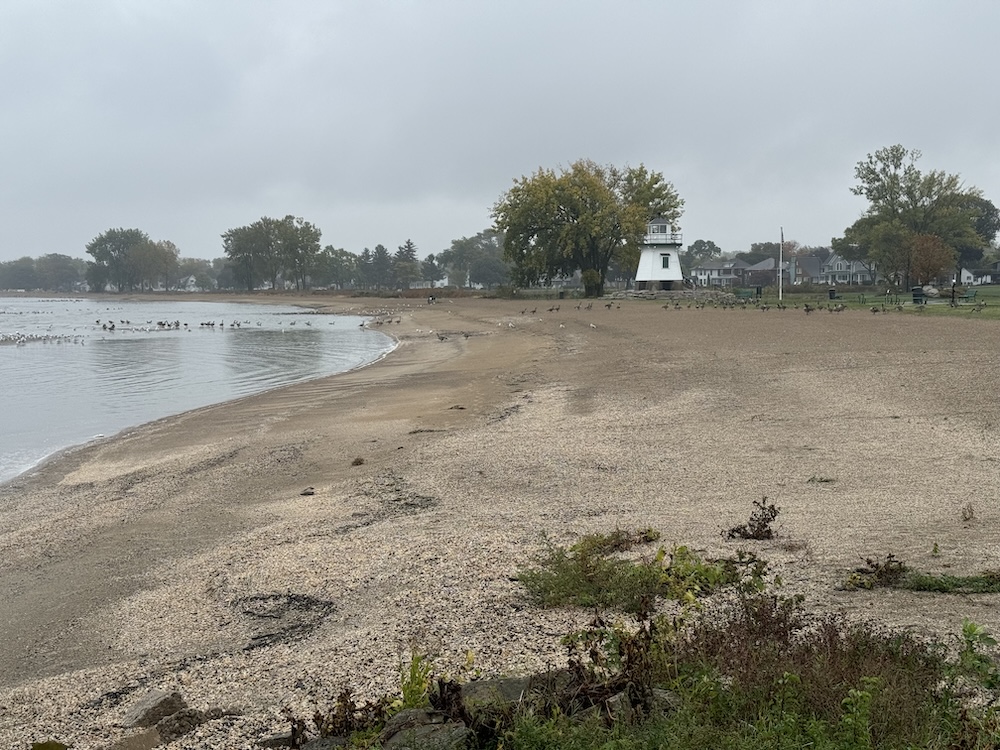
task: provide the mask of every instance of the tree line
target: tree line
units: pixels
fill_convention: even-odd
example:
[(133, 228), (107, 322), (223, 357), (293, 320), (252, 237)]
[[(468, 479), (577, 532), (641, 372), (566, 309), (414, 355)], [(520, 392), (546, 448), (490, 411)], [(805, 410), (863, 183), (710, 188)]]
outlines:
[[(607, 279), (632, 277), (647, 226), (652, 219), (664, 220), (676, 232), (685, 202), (662, 174), (644, 168), (600, 165), (583, 158), (558, 171), (544, 168), (516, 180), (491, 208), (494, 226), (473, 236), (454, 240), (449, 248), (420, 261), (415, 244), (409, 238), (393, 252), (380, 244), (356, 254), (321, 243), (321, 230), (301, 217), (262, 218), (248, 225), (229, 229), (221, 236), (225, 258), (208, 261), (184, 261), (170, 241), (154, 241), (140, 229), (108, 229), (85, 246), (91, 258), (84, 274), (91, 288), (139, 289), (170, 288), (181, 279), (196, 279), (200, 288), (306, 288), (317, 286), (382, 290), (407, 288), (419, 282), (435, 284), (446, 277), (453, 286), (513, 284), (517, 286), (547, 285), (578, 276), (588, 296), (602, 296)], [(899, 285), (928, 282), (952, 270), (980, 263), (1000, 230), (1000, 211), (975, 188), (963, 185), (959, 177), (936, 169), (925, 173), (916, 167), (921, 152), (896, 145), (876, 151), (857, 163), (851, 192), (869, 200), (865, 212), (826, 248), (803, 248), (791, 241), (780, 247), (784, 254), (838, 254)], [(65, 255), (0, 263), (0, 288), (58, 288), (70, 275)], [(711, 240), (698, 240), (682, 254), (682, 266), (688, 269), (723, 253)], [(778, 243), (765, 241), (735, 256), (751, 264), (778, 254)]]
[(503, 258), (503, 236), (491, 228), (472, 236), (453, 240), (449, 248), (420, 260), (415, 242), (408, 239), (392, 254), (382, 243), (355, 254), (332, 245), (320, 246), (321, 230), (309, 221), (289, 215), (281, 219), (265, 217), (248, 225), (229, 229), (222, 236), (223, 256), (210, 260), (183, 257), (171, 241), (154, 241), (141, 229), (114, 228), (106, 230), (86, 245), (89, 262), (58, 253), (0, 263), (0, 289), (76, 291), (84, 287), (94, 290), (134, 291), (183, 289), (188, 290), (291, 288), (302, 290), (318, 287), (340, 289), (387, 290), (404, 289), (425, 281), (430, 287), (446, 280), (450, 285), (460, 287), (475, 285), (489, 288), (510, 282), (510, 266)]
[[(520, 284), (550, 283), (553, 279), (579, 272), (588, 295), (601, 295), (609, 274), (634, 272), (647, 222), (664, 218), (676, 232), (684, 202), (663, 175), (640, 167), (622, 169), (581, 159), (559, 173), (543, 169), (516, 182), (493, 207), (495, 225), (506, 232), (505, 256), (512, 265), (515, 279)], [(832, 238), (830, 247), (810, 248), (793, 241), (752, 243), (749, 251), (734, 254), (751, 265), (779, 255), (814, 255), (824, 260), (834, 251), (846, 260), (860, 262), (871, 273), (900, 286), (930, 282), (965, 267), (975, 269), (987, 252), (996, 252), (994, 241), (1000, 230), (1000, 212), (977, 188), (964, 185), (959, 177), (936, 169), (924, 173), (915, 166), (921, 152), (896, 145), (876, 151), (857, 163), (851, 192), (870, 202), (861, 217), (845, 230), (843, 236)], [(687, 271), (724, 253), (712, 240), (697, 240), (681, 254), (682, 267)]]

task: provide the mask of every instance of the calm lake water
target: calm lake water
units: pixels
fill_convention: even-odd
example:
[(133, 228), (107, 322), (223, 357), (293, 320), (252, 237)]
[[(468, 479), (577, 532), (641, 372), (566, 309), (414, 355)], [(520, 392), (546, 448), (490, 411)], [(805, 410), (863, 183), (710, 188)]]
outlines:
[(388, 336), (359, 327), (364, 318), (315, 314), (302, 308), (222, 302), (116, 302), (88, 299), (41, 299), (0, 297), (0, 482), (7, 481), (60, 450), (166, 416), (282, 386), (348, 370), (375, 361), (395, 346)]

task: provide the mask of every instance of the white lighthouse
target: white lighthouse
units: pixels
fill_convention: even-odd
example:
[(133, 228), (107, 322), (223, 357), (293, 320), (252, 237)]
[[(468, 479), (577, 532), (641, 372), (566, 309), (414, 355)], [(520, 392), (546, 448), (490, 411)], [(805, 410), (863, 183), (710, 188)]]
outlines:
[(683, 286), (683, 276), (679, 255), (682, 242), (681, 234), (673, 231), (670, 222), (665, 219), (658, 218), (649, 222), (643, 242), (635, 280), (635, 289), (656, 291), (663, 290), (678, 289)]

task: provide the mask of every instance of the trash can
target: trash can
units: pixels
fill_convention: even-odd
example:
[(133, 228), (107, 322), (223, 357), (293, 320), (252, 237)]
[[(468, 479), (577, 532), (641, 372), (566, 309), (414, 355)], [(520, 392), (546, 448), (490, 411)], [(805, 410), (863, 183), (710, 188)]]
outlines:
[(561, 289), (558, 293), (558, 300), (559, 298), (561, 300), (565, 298), (565, 291)]
[(762, 296), (762, 291), (763, 287), (761, 286), (756, 286), (755, 289), (755, 293), (757, 298), (761, 298)]
[(828, 298), (831, 300), (835, 300), (837, 297), (837, 292), (836, 288), (829, 288), (828, 291)]
[(914, 286), (911, 290), (912, 294), (912, 298), (913, 304), (917, 305), (926, 304), (926, 300), (925, 293), (922, 286)]

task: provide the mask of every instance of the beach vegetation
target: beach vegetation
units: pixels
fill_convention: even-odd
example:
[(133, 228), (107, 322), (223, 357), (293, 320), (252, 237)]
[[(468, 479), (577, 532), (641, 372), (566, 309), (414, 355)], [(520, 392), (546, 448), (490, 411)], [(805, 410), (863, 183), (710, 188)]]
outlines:
[(530, 678), (518, 698), (493, 705), (464, 700), (463, 686), (447, 678), (435, 678), (424, 661), (412, 661), (403, 670), (400, 697), (357, 705), (345, 690), (330, 710), (314, 715), (314, 730), (298, 721), (301, 741), (310, 733), (342, 738), (353, 746), (374, 747), (386, 737), (383, 730), (409, 690), (414, 704), (432, 709), (436, 723), (450, 722), (467, 727), (476, 747), (492, 750), (598, 750), (655, 747), (682, 750), (788, 748), (808, 747), (841, 750), (884, 748), (992, 748), (1000, 739), (1000, 721), (992, 706), (998, 673), (989, 651), (997, 642), (984, 627), (965, 621), (956, 648), (867, 622), (836, 615), (809, 614), (801, 597), (779, 597), (768, 591), (742, 591), (729, 603), (701, 616), (684, 618), (642, 615), (632, 623), (610, 622), (598, 615), (583, 629), (565, 636), (566, 668)]
[[(1000, 593), (1000, 570), (987, 570), (973, 575), (955, 575), (944, 573), (930, 573), (913, 569), (890, 552), (883, 557), (873, 556), (864, 558), (864, 565), (854, 569), (849, 575), (843, 586), (847, 589), (861, 589), (892, 588), (905, 590), (951, 594), (977, 594)], [(932, 556), (940, 554), (939, 549), (936, 554), (932, 549)], [(936, 543), (934, 549), (938, 549)]]
[(392, 708), (400, 710), (421, 707), (429, 705), (428, 695), (431, 687), (432, 663), (429, 656), (417, 650), (412, 650), (409, 662), (400, 666), (400, 698), (392, 704)]
[(768, 503), (765, 495), (760, 501), (753, 501), (753, 509), (749, 518), (746, 523), (736, 525), (727, 530), (724, 535), (729, 539), (760, 540), (771, 539), (776, 535), (772, 525), (780, 512), (780, 508), (773, 503)]
[[(993, 748), (1000, 742), (1000, 713), (993, 707), (1000, 696), (1000, 673), (991, 654), (998, 642), (986, 628), (967, 619), (952, 643), (943, 643), (846, 615), (809, 613), (801, 595), (779, 595), (776, 580), (767, 581), (765, 563), (742, 551), (729, 560), (705, 560), (683, 545), (632, 561), (624, 556), (660, 539), (656, 529), (619, 530), (588, 534), (567, 547), (546, 542), (533, 567), (518, 574), (530, 597), (541, 606), (584, 606), (596, 609), (588, 624), (563, 636), (566, 667), (523, 678), (507, 678), (519, 686), (505, 697), (497, 683), (485, 691), (473, 688), (482, 676), (477, 672), (468, 692), (456, 678), (435, 675), (430, 656), (415, 650), (400, 668), (399, 694), (359, 705), (345, 689), (330, 710), (316, 712), (313, 730), (303, 720), (292, 721), (301, 742), (312, 732), (365, 748), (385, 743), (399, 719), (425, 721), (421, 731), (447, 725), (465, 731), (464, 740), (487, 750), (598, 750), (656, 747), (682, 750), (788, 748), (855, 750), (881, 748)], [(903, 580), (910, 570), (891, 554), (865, 560), (871, 575), (887, 582)], [(680, 603), (680, 609), (666, 613), (653, 606), (659, 597)], [(609, 608), (629, 613), (632, 617), (611, 620)]]
[(648, 171), (644, 166), (620, 168), (612, 165), (603, 166), (582, 158), (559, 171), (541, 168), (529, 177), (521, 177), (495, 204), (492, 211), (496, 229), (504, 234), (504, 256), (513, 265), (515, 282), (521, 286), (550, 283), (553, 279), (572, 276), (579, 271), (588, 297), (602, 296), (610, 265), (634, 268), (638, 261), (640, 244), (650, 220), (661, 217), (676, 230), (684, 203), (672, 185), (660, 173)]
[(610, 534), (593, 534), (585, 536), (571, 546), (556, 545), (545, 539), (544, 550), (535, 557), (533, 566), (518, 572), (518, 578), (534, 603), (544, 607), (576, 606), (641, 614), (650, 611), (658, 599), (667, 599), (688, 604), (721, 588), (743, 583), (759, 589), (766, 573), (766, 563), (745, 552), (739, 552), (735, 557), (718, 560), (705, 560), (687, 546), (677, 545), (668, 550), (662, 546), (653, 554), (636, 560), (624, 558), (616, 554), (658, 540), (658, 533), (648, 529), (633, 532), (618, 530)]

